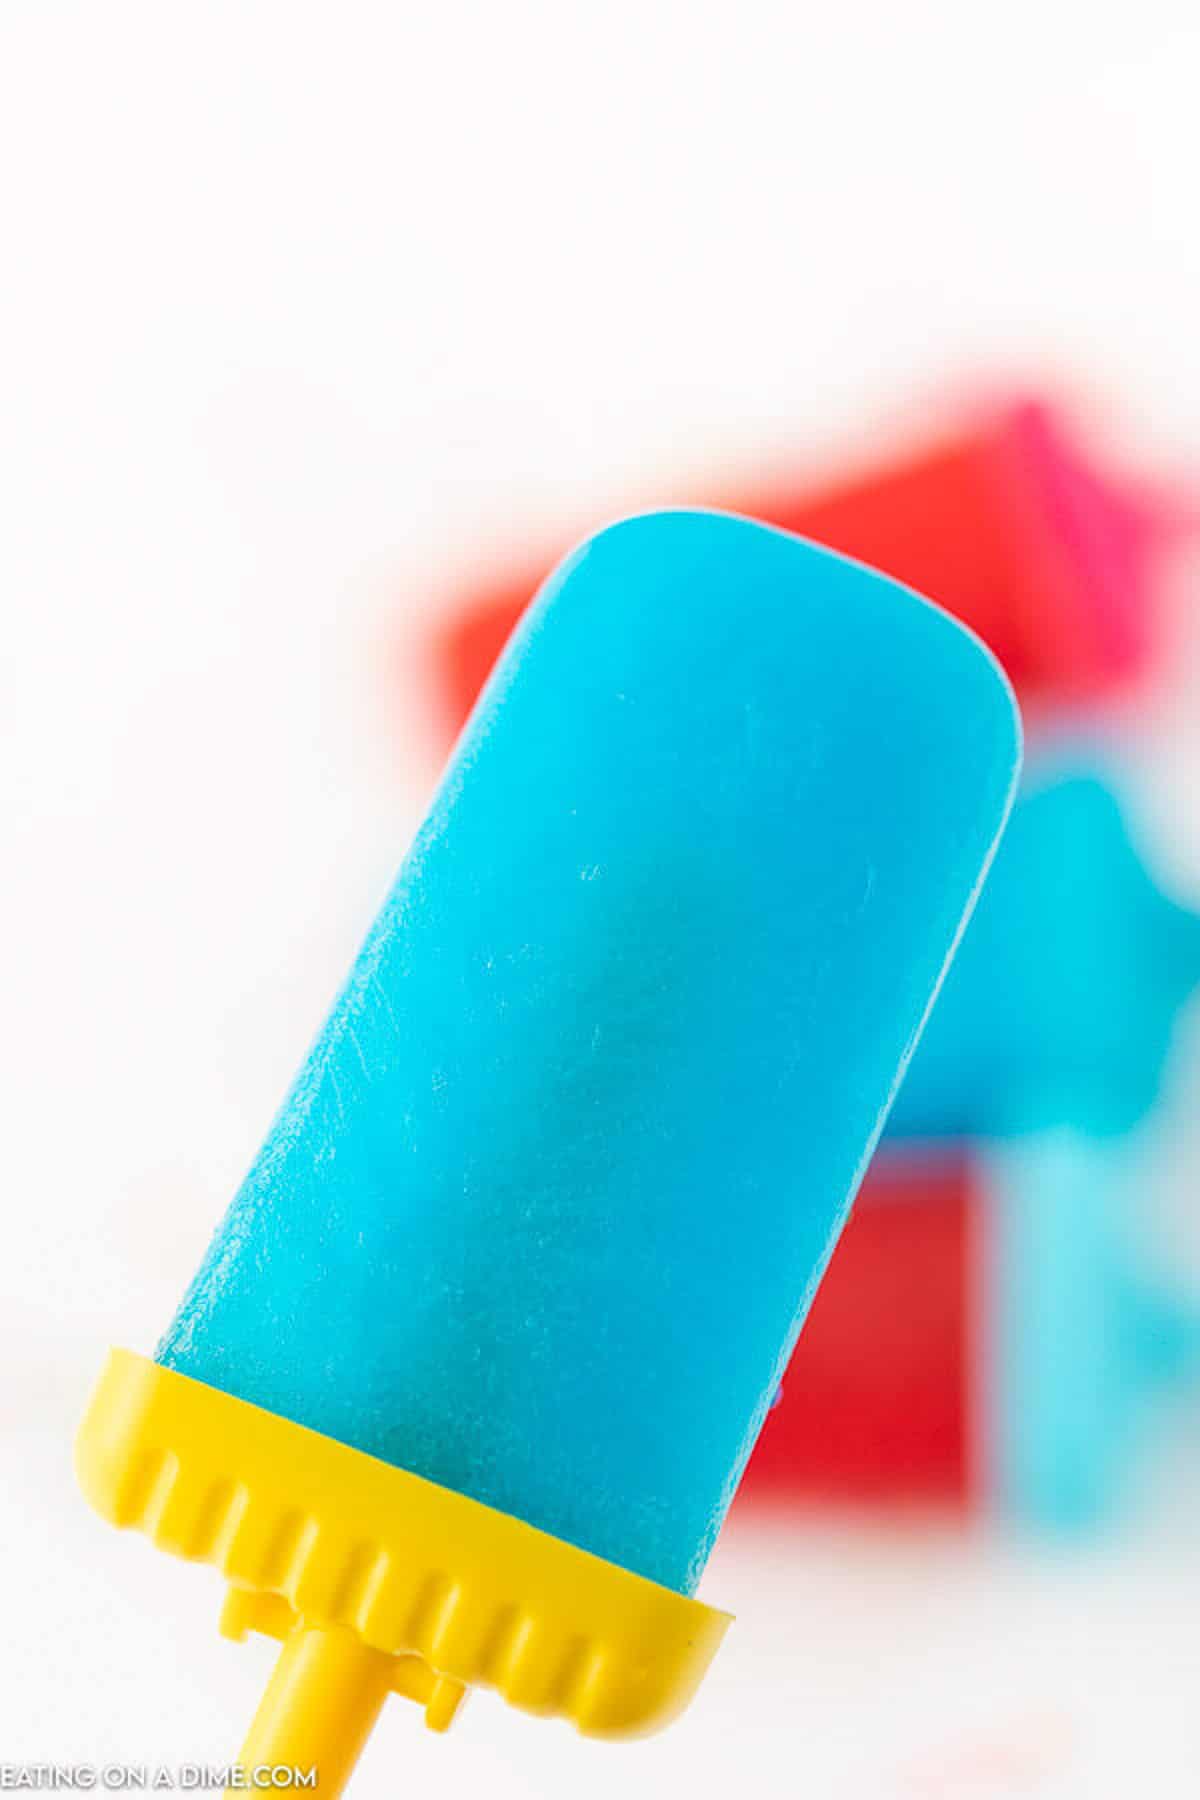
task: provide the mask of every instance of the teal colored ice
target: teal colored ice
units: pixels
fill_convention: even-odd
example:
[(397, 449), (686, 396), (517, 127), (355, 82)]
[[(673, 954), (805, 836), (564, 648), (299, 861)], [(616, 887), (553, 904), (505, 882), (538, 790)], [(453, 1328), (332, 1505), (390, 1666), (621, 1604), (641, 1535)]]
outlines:
[(1060, 746), (1029, 771), (984, 893), (889, 1118), (888, 1140), (972, 1141), (986, 1192), (990, 1300), (986, 1312), (989, 1473), (1006, 1508), (1026, 1520), (1060, 1530), (1088, 1527), (1120, 1509), (1155, 1402), (1200, 1374), (1200, 1307), (1183, 1282), (1148, 1259), (1148, 1153), (1180, 1020), (1200, 984), (1200, 916), (1162, 891), (1138, 841), (1136, 821), (1111, 770), (1092, 752)]
[(157, 1354), (162, 1363), (471, 1496), (675, 1589), (694, 1588), (1006, 813), (1019, 752), (1013, 700), (989, 655), (946, 616), (887, 579), (783, 533), (716, 513), (669, 513), (625, 521), (589, 541), (550, 578), (480, 700), (415, 843), (330, 1015)]
[(988, 1464), (998, 1498), (1012, 1515), (1055, 1531), (1079, 1532), (1119, 1513), (1136, 1484), (1138, 1456), (1159, 1422), (1161, 1402), (1200, 1375), (1200, 1310), (1185, 1278), (1145, 1257), (1146, 1157), (1135, 1137), (1124, 1144), (1061, 1125), (989, 1145), (981, 1158), (988, 1204), (987, 1240), (992, 1259), (986, 1333)]
[(1162, 892), (1141, 854), (1117, 785), (1101, 763), (1061, 752), (1038, 767), (1018, 800), (986, 890), (897, 1099), (888, 1138), (996, 1140), (1063, 1126), (1105, 1137), (1127, 1132), (1155, 1107), (1179, 1016), (1200, 983), (1200, 917)]

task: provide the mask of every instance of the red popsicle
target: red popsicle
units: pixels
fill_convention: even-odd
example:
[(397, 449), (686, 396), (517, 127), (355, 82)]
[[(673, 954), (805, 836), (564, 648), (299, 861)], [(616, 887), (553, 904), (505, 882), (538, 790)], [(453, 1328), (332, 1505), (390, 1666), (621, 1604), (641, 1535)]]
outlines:
[[(1147, 662), (1155, 637), (1155, 587), (1160, 554), (1196, 516), (1171, 496), (1116, 479), (1092, 466), (1051, 408), (1037, 401), (1019, 400), (987, 411), (940, 439), (823, 489), (782, 481), (737, 493), (698, 490), (675, 498), (723, 506), (776, 524), (868, 562), (933, 598), (978, 632), (1000, 658), (1026, 707), (1092, 698), (1138, 676)], [(556, 554), (534, 555), (463, 598), (441, 629), (435, 651), (438, 681), (449, 726), (457, 730), (513, 626), (555, 558)]]
[(738, 1508), (773, 1503), (925, 1503), (965, 1509), (975, 1496), (972, 1390), (976, 1355), (971, 1341), (974, 1231), (978, 1218), (965, 1158), (949, 1157), (919, 1164), (893, 1158), (873, 1164), (814, 1304), (783, 1384), (782, 1395), (767, 1420), (739, 1491)]

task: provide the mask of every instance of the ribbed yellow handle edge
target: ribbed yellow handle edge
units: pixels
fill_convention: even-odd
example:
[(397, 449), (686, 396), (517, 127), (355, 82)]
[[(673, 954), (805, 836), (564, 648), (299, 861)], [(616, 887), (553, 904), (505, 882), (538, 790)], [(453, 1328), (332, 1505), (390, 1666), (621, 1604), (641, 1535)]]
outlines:
[(660, 1729), (688, 1705), (728, 1628), (730, 1617), (471, 1500), (123, 1349), (112, 1351), (76, 1438), (76, 1467), (82, 1489), (94, 1508), (113, 1525), (141, 1530), (162, 1550), (211, 1564), (232, 1584), (224, 1628), (236, 1637), (253, 1628), (281, 1638), (285, 1649), (243, 1755), (271, 1763), (267, 1750), (304, 1748), (299, 1731), (323, 1731), (330, 1796), (349, 1772), (389, 1689), (420, 1700), (430, 1724), (443, 1730), (466, 1687), (491, 1686), (514, 1706), (542, 1715), (566, 1717), (587, 1735), (629, 1737)]

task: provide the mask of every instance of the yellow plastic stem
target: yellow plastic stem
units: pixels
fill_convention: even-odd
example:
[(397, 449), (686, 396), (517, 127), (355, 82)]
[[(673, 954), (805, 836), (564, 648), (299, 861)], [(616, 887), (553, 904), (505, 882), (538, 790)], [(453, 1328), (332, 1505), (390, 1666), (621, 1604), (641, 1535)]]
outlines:
[(395, 1658), (366, 1646), (355, 1632), (341, 1625), (324, 1628), (299, 1621), (287, 1637), (239, 1758), (250, 1791), (254, 1788), (253, 1770), (283, 1767), (316, 1772), (316, 1787), (297, 1790), (331, 1800), (342, 1793), (392, 1686)]

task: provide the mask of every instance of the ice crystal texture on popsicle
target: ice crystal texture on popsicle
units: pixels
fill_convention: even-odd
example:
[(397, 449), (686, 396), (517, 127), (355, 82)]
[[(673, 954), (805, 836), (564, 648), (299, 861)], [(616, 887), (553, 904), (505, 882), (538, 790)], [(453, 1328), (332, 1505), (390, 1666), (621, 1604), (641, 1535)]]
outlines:
[(1004, 817), (1019, 751), (1012, 698), (987, 653), (943, 614), (883, 577), (780, 532), (720, 514), (676, 513), (634, 518), (591, 539), (552, 576), (485, 691), (397, 881), (158, 1354), (167, 1365), (491, 1505), (663, 1584), (691, 1592), (704, 1563)]

